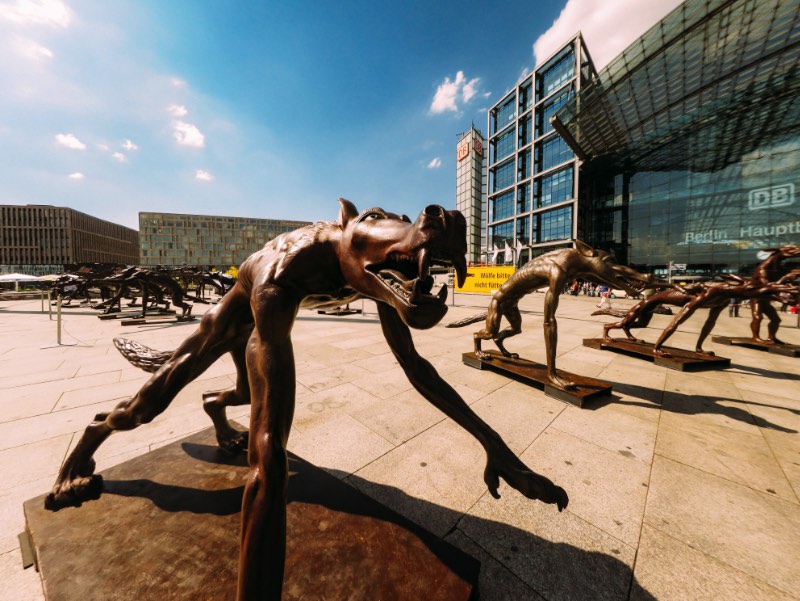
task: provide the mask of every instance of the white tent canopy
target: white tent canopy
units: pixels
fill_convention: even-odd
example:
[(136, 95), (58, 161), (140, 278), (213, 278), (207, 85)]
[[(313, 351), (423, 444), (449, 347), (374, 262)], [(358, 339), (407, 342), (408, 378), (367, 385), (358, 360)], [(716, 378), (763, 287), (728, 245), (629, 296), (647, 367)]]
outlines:
[(8, 282), (31, 281), (42, 281), (41, 277), (17, 273), (12, 273), (10, 274), (4, 274), (0, 275), (0, 282)]

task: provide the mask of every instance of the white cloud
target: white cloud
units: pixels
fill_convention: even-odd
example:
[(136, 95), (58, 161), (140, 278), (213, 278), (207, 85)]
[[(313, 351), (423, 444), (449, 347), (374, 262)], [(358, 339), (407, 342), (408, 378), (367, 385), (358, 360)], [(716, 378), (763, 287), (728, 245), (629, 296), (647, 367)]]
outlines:
[(12, 50), (17, 55), (30, 61), (39, 62), (43, 60), (52, 59), (54, 56), (53, 52), (48, 48), (31, 39), (19, 36), (14, 36), (10, 43)]
[(444, 81), (438, 86), (429, 110), (430, 114), (440, 114), (448, 111), (457, 113), (459, 110), (459, 99), (465, 104), (469, 103), (472, 98), (478, 93), (478, 89), (479, 78), (475, 78), (467, 80), (463, 71), (458, 71), (454, 80), (451, 81), (449, 77), (445, 77)]
[(42, 25), (55, 26), (64, 28), (70, 25), (71, 17), (71, 11), (63, 0), (13, 0), (0, 3), (0, 18), (8, 20), (21, 25)]
[(439, 157), (435, 157), (427, 164), (427, 168), (430, 169), (437, 169), (441, 167), (442, 163), (441, 159)]
[(127, 159), (126, 155), (120, 152), (113, 152), (112, 157), (116, 160), (120, 162), (125, 162)]
[(167, 112), (172, 116), (176, 118), (180, 118), (184, 117), (189, 113), (185, 106), (181, 105), (177, 105), (173, 104), (167, 108)]
[(184, 88), (188, 85), (186, 81), (176, 77), (171, 77), (169, 80), (172, 86), (176, 88)]
[(477, 92), (477, 85), (479, 81), (479, 78), (475, 78), (463, 85), (462, 91), (462, 96), (464, 103), (468, 103)]
[(103, 143), (98, 143), (97, 146), (98, 149), (104, 152), (108, 152), (110, 149), (108, 145)]
[(587, 47), (597, 69), (601, 69), (639, 37), (681, 3), (683, 0), (660, 0), (656, 2), (643, 2), (639, 0), (568, 0), (562, 12), (550, 28), (535, 41), (534, 48), (535, 62), (537, 66), (559, 49), (562, 45), (579, 31), (583, 34)]
[(204, 136), (194, 124), (188, 123), (180, 120), (176, 120), (172, 122), (173, 132), (173, 136), (179, 145), (202, 148), (206, 145)]
[(129, 151), (133, 151), (138, 150), (138, 145), (137, 145), (129, 139), (127, 139), (123, 142), (122, 147), (125, 149)]
[(81, 180), (85, 179), (85, 175), (83, 173), (79, 172), (70, 173), (67, 177), (72, 180)]
[(82, 150), (86, 149), (86, 145), (82, 142), (73, 134), (69, 133), (70, 134), (57, 134), (55, 137), (55, 142), (67, 148), (78, 150)]
[(204, 170), (198, 169), (195, 173), (195, 179), (208, 182), (213, 181), (214, 178), (212, 174)]

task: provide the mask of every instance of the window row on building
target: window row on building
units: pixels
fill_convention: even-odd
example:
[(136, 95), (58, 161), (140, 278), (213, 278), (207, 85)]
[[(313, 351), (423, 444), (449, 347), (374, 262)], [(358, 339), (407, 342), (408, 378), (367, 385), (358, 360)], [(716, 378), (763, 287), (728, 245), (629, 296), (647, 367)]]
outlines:
[(0, 266), (42, 265), (60, 266), (77, 263), (134, 263), (138, 260), (139, 236), (137, 231), (67, 208), (44, 205), (0, 205)]
[(250, 255), (261, 248), (265, 243), (279, 235), (310, 224), (304, 221), (265, 219), (238, 217), (139, 212), (141, 253), (140, 263), (144, 265), (192, 265), (221, 267), (238, 266)]

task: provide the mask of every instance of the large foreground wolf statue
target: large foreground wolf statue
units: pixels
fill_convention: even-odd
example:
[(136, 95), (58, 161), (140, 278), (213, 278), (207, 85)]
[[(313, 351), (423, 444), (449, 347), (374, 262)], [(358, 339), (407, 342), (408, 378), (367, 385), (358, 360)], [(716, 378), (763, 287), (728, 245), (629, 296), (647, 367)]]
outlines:
[[(220, 444), (229, 450), (247, 448), (250, 470), (244, 491), (238, 589), (238, 600), (280, 600), (285, 556), (286, 512), (285, 502), (288, 478), (287, 442), (293, 417), (296, 381), (291, 332), (299, 307), (337, 307), (363, 297), (376, 300), (382, 329), (390, 348), (417, 391), (473, 435), (485, 449), (488, 458), (483, 476), (491, 494), (497, 498), (500, 477), (527, 497), (557, 504), (560, 511), (569, 503), (566, 492), (546, 478), (531, 471), (415, 350), (409, 328), (426, 329), (436, 325), (446, 313), (446, 287), (437, 295), (430, 294), (434, 282), (429, 273), (431, 264), (453, 264), (461, 286), (466, 278), (466, 223), (461, 213), (430, 204), (415, 221), (375, 208), (359, 214), (352, 202), (341, 199), (338, 222), (322, 222), (279, 236), (242, 263), (237, 285), (202, 318), (199, 328), (189, 336), (133, 398), (119, 404), (112, 412), (96, 416), (61, 469), (46, 505), (54, 509), (100, 495), (102, 480), (94, 471), (93, 453), (113, 431), (133, 429), (162, 413), (181, 389), (198, 376), (224, 353), (231, 352), (237, 369), (237, 386), (208, 400), (205, 408), (212, 417)], [(225, 417), (225, 406), (248, 404), (252, 405), (249, 437), (231, 428)]]

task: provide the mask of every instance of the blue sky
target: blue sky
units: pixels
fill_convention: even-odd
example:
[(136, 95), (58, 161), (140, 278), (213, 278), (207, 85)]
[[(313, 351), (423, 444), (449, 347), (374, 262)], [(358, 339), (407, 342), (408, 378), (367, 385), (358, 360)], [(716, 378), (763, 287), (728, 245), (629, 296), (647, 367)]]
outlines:
[(0, 204), (50, 204), (69, 207), (137, 229), (139, 210), (316, 220), (336, 218), (338, 196), (347, 197), (361, 209), (376, 205), (414, 216), (430, 202), (454, 207), (456, 137), (473, 123), (486, 130), (486, 111), (524, 74), (580, 28), (599, 67), (675, 6), (678, 0), (585, 0), (393, 2), (305, 2), (177, 0), (0, 0), (0, 149)]

